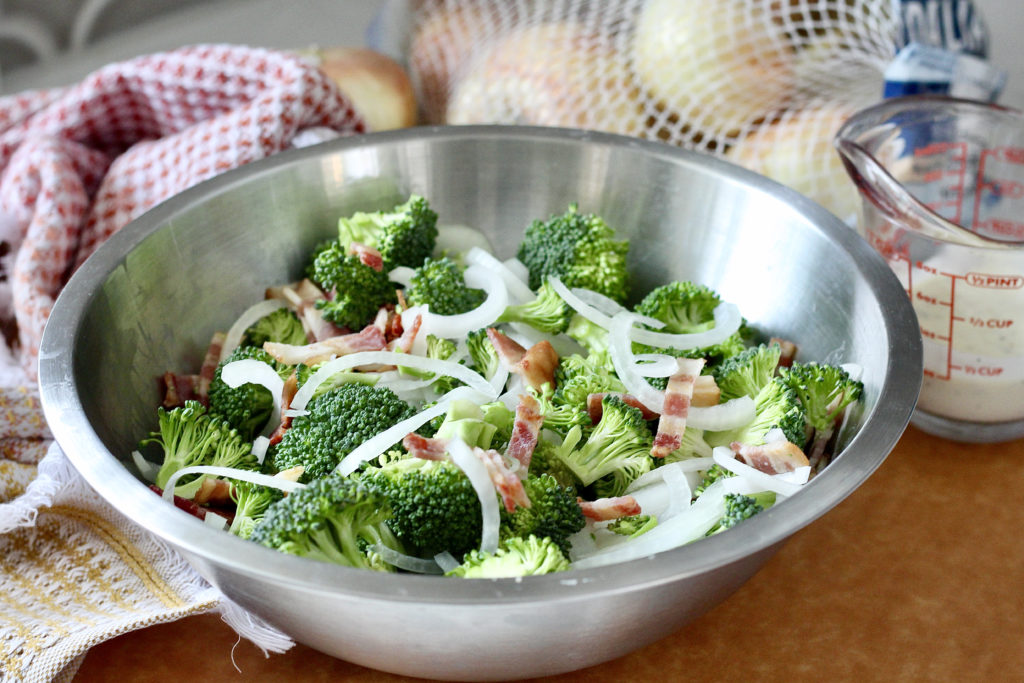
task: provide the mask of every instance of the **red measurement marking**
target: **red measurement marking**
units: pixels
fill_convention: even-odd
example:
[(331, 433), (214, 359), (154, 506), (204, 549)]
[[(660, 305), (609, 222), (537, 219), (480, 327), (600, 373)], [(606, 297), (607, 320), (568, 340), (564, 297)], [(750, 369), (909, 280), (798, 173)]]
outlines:
[(985, 273), (969, 272), (964, 277), (965, 282), (969, 285), (974, 287), (1006, 290), (1013, 289), (1019, 289), (1024, 287), (1024, 276), (1014, 275), (1002, 275)]

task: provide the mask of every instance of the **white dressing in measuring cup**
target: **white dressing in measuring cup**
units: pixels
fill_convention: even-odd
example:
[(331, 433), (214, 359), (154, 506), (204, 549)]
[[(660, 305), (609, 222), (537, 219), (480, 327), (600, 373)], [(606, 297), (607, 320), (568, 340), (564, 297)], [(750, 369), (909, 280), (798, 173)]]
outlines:
[(961, 441), (990, 442), (1024, 437), (1024, 114), (985, 103), (942, 97), (908, 97), (889, 100), (854, 115), (839, 132), (835, 143), (864, 200), (858, 230), (884, 257), (910, 297), (922, 335), (924, 379), (913, 422), (925, 431)]

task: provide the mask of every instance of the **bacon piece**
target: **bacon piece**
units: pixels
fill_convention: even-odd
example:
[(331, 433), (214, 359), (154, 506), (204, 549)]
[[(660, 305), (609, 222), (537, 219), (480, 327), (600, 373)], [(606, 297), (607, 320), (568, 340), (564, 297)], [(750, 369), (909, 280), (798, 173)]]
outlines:
[(334, 324), (324, 319), (320, 310), (316, 308), (316, 301), (328, 298), (326, 294), (310, 280), (306, 278), (293, 285), (282, 287), (280, 291), (280, 296), (290, 303), (302, 322), (309, 338), (313, 341), (319, 341), (348, 333), (348, 329)]
[(422, 322), (422, 315), (418, 314), (414, 317), (412, 324), (407, 328), (403, 329), (401, 336), (390, 341), (392, 350), (399, 350), (405, 353), (411, 352)]
[(653, 457), (662, 458), (680, 447), (685, 428), (695, 382), (705, 362), (703, 358), (696, 359), (678, 358), (677, 362), (678, 372), (669, 378), (664, 395), (664, 407), (658, 423), (658, 427), (651, 453)]
[(756, 446), (733, 442), (729, 446), (741, 461), (758, 470), (770, 474), (778, 474), (795, 470), (796, 468), (809, 465), (809, 460), (801, 449), (795, 444), (786, 440), (780, 440)]
[(278, 361), (290, 365), (303, 364), (312, 365), (343, 355), (364, 351), (379, 351), (386, 348), (385, 336), (378, 327), (370, 324), (357, 333), (352, 333), (333, 337), (305, 345), (294, 345), (271, 342), (265, 342), (263, 348)]
[(580, 506), (585, 517), (599, 521), (605, 521), (640, 514), (642, 508), (633, 496), (626, 495), (617, 497), (602, 498), (592, 501), (586, 501), (578, 499)]
[(782, 352), (779, 360), (778, 367), (791, 367), (796, 355), (798, 349), (795, 343), (791, 341), (781, 338), (773, 337), (769, 340), (769, 344), (779, 343)]
[(357, 256), (362, 264), (366, 265), (379, 272), (383, 271), (383, 259), (380, 251), (372, 247), (355, 242), (352, 242), (348, 249)]
[(537, 401), (533, 396), (526, 394), (521, 394), (516, 410), (511, 436), (505, 455), (518, 461), (520, 465), (520, 476), (525, 478), (532, 458), (532, 454), (537, 444), (540, 430), (544, 419)]
[(209, 386), (213, 379), (217, 367), (219, 363), (221, 354), (226, 336), (224, 333), (217, 332), (212, 337), (199, 372), (198, 393), (202, 398), (208, 396)]
[(446, 456), (448, 440), (440, 438), (427, 438), (413, 432), (403, 438), (402, 442), (403, 446), (409, 453), (415, 457), (427, 460), (444, 460)]
[(203, 401), (198, 389), (200, 379), (199, 375), (180, 375), (170, 372), (165, 372), (162, 378), (164, 389), (163, 407), (168, 410), (178, 407), (184, 406), (186, 401), (191, 400)]
[(484, 465), (496, 490), (501, 497), (507, 512), (513, 512), (517, 506), (529, 508), (531, 503), (523, 487), (521, 478), (508, 467), (501, 453), (493, 449), (486, 450), (475, 446), (472, 453), (479, 458)]
[[(173, 497), (173, 503), (176, 507), (201, 520), (205, 520), (207, 510), (191, 500), (182, 497), (175, 494)], [(149, 488), (160, 496), (164, 493), (163, 489), (154, 485), (150, 485)]]
[(545, 383), (553, 389), (555, 385), (555, 373), (559, 360), (558, 355), (548, 340), (542, 340), (529, 348), (519, 362), (509, 369), (520, 375), (528, 386), (536, 390), (540, 391)]
[(231, 499), (230, 495), (231, 489), (229, 482), (217, 478), (205, 477), (201, 483), (199, 489), (193, 497), (193, 502), (200, 505), (214, 504), (214, 505), (231, 503)]
[(595, 424), (600, 421), (603, 411), (603, 398), (608, 395), (617, 396), (627, 405), (641, 410), (644, 420), (650, 421), (658, 417), (658, 414), (652, 411), (648, 408), (634, 396), (628, 393), (612, 392), (590, 393), (587, 398), (587, 410), (591, 421)]
[(290, 426), (293, 418), (283, 414), (290, 408), (291, 402), (298, 390), (298, 381), (297, 374), (294, 372), (285, 380), (282, 391), (281, 410), (282, 412), (281, 421), (269, 438), (270, 446), (280, 442), (285, 432)]
[(500, 361), (511, 371), (526, 355), (526, 349), (503, 333), (494, 328), (487, 328), (486, 332), (489, 339), (495, 350)]

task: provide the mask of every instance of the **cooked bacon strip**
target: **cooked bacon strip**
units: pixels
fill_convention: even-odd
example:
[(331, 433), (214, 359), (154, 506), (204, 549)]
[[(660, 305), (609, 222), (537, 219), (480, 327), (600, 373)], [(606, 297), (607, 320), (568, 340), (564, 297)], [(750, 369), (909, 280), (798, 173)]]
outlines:
[(532, 454), (537, 444), (540, 431), (544, 419), (537, 401), (534, 397), (528, 394), (521, 394), (519, 398), (519, 402), (516, 408), (511, 437), (505, 455), (519, 462), (521, 468), (519, 472), (521, 477), (525, 478), (532, 458)]
[(391, 340), (391, 350), (399, 350), (405, 353), (411, 352), (422, 322), (422, 315), (418, 314), (414, 318), (412, 324), (407, 328), (403, 329), (401, 336), (395, 339)]
[(292, 345), (273, 342), (265, 342), (263, 348), (278, 361), (290, 365), (302, 364), (313, 365), (343, 355), (364, 351), (379, 351), (387, 348), (384, 335), (379, 328), (371, 324), (359, 332), (333, 337), (305, 345)]
[(606, 521), (639, 514), (641, 513), (641, 507), (634, 497), (628, 495), (618, 497), (602, 498), (592, 501), (578, 500), (584, 516), (597, 521)]
[(780, 345), (782, 351), (779, 362), (778, 367), (790, 367), (794, 360), (798, 349), (794, 342), (780, 338), (773, 337), (769, 340), (769, 344), (776, 343)]
[(555, 385), (555, 373), (559, 360), (557, 353), (548, 340), (542, 340), (529, 348), (520, 361), (510, 368), (511, 371), (520, 375), (528, 386), (538, 391), (547, 383), (553, 389)]
[(281, 410), (282, 412), (281, 421), (269, 438), (270, 446), (280, 442), (285, 432), (290, 426), (293, 418), (283, 414), (290, 408), (291, 402), (298, 390), (298, 378), (296, 373), (292, 371), (292, 374), (285, 380), (282, 391)]
[(427, 438), (413, 432), (404, 437), (402, 441), (402, 445), (409, 453), (415, 457), (427, 460), (444, 460), (446, 455), (448, 440), (440, 438)]
[(495, 350), (500, 361), (511, 371), (526, 355), (526, 349), (503, 333), (494, 328), (487, 328), (486, 332), (489, 339)]
[(231, 503), (231, 499), (230, 495), (231, 489), (230, 483), (222, 479), (208, 477), (204, 478), (192, 500), (197, 504), (202, 505), (214, 504), (214, 505)]
[(212, 337), (199, 372), (199, 380), (197, 389), (199, 396), (206, 397), (220, 359), (221, 353), (226, 336), (224, 333), (217, 332)]
[(484, 465), (496, 490), (501, 497), (507, 512), (513, 512), (517, 506), (529, 508), (531, 503), (523, 487), (521, 478), (507, 466), (502, 455), (498, 451), (491, 449), (486, 450), (475, 446), (472, 450), (475, 456), (479, 458)]
[(349, 250), (357, 256), (362, 264), (366, 265), (379, 272), (383, 271), (383, 259), (380, 251), (372, 247), (355, 242), (349, 245)]
[(753, 446), (736, 442), (731, 442), (730, 447), (741, 461), (758, 470), (770, 474), (778, 474), (795, 470), (796, 468), (809, 465), (809, 460), (801, 449), (795, 444), (786, 440), (780, 440), (757, 446)]
[(669, 378), (664, 395), (664, 407), (658, 423), (658, 427), (651, 453), (653, 457), (662, 458), (680, 447), (692, 398), (694, 385), (705, 362), (702, 358), (697, 359), (679, 358), (677, 362), (678, 372)]
[(198, 391), (200, 379), (199, 375), (180, 375), (170, 372), (165, 372), (162, 378), (164, 389), (163, 407), (168, 410), (178, 407), (184, 406), (185, 402), (189, 400), (205, 401)]
[(644, 420), (650, 421), (658, 417), (658, 414), (649, 409), (634, 396), (628, 393), (612, 392), (590, 393), (587, 398), (587, 410), (591, 421), (595, 424), (600, 421), (603, 411), (603, 398), (608, 395), (617, 396), (627, 405), (641, 410)]

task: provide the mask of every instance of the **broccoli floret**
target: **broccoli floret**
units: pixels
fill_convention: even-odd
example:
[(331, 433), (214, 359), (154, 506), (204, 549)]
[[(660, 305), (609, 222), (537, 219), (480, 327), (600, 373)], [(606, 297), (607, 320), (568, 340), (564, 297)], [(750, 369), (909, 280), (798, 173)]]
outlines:
[(261, 348), (254, 346), (238, 346), (217, 366), (208, 390), (209, 410), (210, 414), (225, 420), (245, 438), (250, 440), (264, 428), (273, 411), (274, 399), (269, 390), (259, 384), (247, 383), (234, 388), (227, 385), (222, 378), (222, 372), (225, 365), (240, 360), (252, 359), (266, 363), (275, 369), (282, 378), (287, 378), (291, 373), (291, 367), (280, 364), (268, 353)]
[(712, 448), (706, 441), (704, 437), (704, 430), (696, 428), (691, 425), (687, 425), (684, 430), (682, 437), (680, 446), (662, 459), (662, 465), (691, 459), (697, 457), (712, 457)]
[(777, 377), (764, 386), (754, 398), (755, 410), (755, 418), (751, 423), (731, 430), (706, 433), (706, 442), (713, 446), (723, 446), (735, 441), (749, 445), (760, 445), (764, 443), (766, 434), (773, 428), (780, 428), (787, 439), (802, 449), (806, 443), (805, 422), (805, 412), (795, 392)]
[(560, 401), (556, 399), (557, 392), (553, 391), (550, 384), (546, 383), (538, 390), (530, 388), (529, 393), (537, 400), (540, 412), (543, 417), (543, 426), (562, 434), (566, 433), (570, 428), (577, 425), (587, 427), (591, 425), (590, 417), (585, 404), (576, 404)]
[(665, 323), (664, 332), (678, 334), (702, 332), (714, 326), (713, 310), (722, 302), (719, 295), (708, 287), (688, 281), (675, 281), (652, 290), (635, 308), (637, 313), (650, 317)]
[(551, 216), (548, 220), (534, 220), (526, 230), (516, 255), (526, 266), (529, 272), (529, 287), (537, 291), (549, 277), (558, 277), (565, 286), (585, 288), (602, 294), (620, 303), (625, 303), (629, 294), (629, 274), (626, 263), (629, 246), (628, 240), (616, 240), (614, 230), (598, 215), (580, 213), (576, 204), (572, 204), (564, 214)]
[(638, 478), (654, 469), (656, 463), (652, 457), (642, 458), (637, 457), (630, 459), (621, 466), (594, 482), (592, 487), (594, 495), (599, 498), (623, 496), (629, 485)]
[(318, 300), (315, 305), (320, 309), (325, 320), (352, 330), (361, 329), (372, 320), (382, 306), (397, 303), (396, 285), (389, 280), (387, 270), (379, 271), (361, 262), (358, 256), (347, 252), (343, 245), (336, 241), (318, 247), (307, 271), (308, 277), (327, 293), (327, 298)]
[(442, 422), (436, 431), (435, 437), (444, 439), (459, 438), (469, 446), (487, 449), (491, 448), (492, 440), (497, 430), (496, 425), (486, 422), (484, 412), (477, 404), (467, 400), (453, 400)]
[(425, 259), (411, 277), (409, 286), (405, 289), (404, 296), (410, 306), (427, 305), (432, 313), (440, 315), (455, 315), (469, 311), (481, 305), (486, 297), (484, 290), (467, 287), (460, 267), (447, 256), (437, 259)]
[(607, 330), (579, 314), (573, 315), (565, 332), (570, 337), (580, 343), (591, 356), (609, 356), (609, 335)]
[(406, 202), (395, 207), (389, 211), (367, 212), (358, 212), (349, 217), (339, 219), (339, 241), (346, 252), (353, 241), (377, 249), (381, 254), (386, 272), (398, 266), (417, 267), (434, 251), (438, 234), (437, 225), (437, 214), (430, 207), (426, 199), (413, 194)]
[[(550, 475), (562, 486), (575, 488), (579, 483), (574, 473), (558, 455), (563, 448), (541, 437), (537, 443), (532, 454), (529, 467), (529, 474), (533, 476)], [(567, 434), (564, 450), (569, 451), (577, 444), (582, 437), (582, 432), (576, 429)]]
[(499, 368), (500, 360), (494, 347), (487, 335), (486, 328), (469, 332), (467, 336), (467, 346), (474, 370), (486, 378), (490, 379)]
[[(163, 490), (175, 472), (186, 467), (197, 466), (216, 466), (243, 469), (256, 469), (258, 461), (251, 451), (251, 444), (225, 421), (209, 414), (204, 406), (197, 401), (186, 401), (184, 405), (168, 411), (162, 407), (158, 407), (158, 431), (152, 432), (140, 445), (154, 444), (162, 449), (163, 458), (154, 483)], [(175, 486), (174, 494), (191, 499), (198, 490), (204, 476), (185, 478)]]
[(722, 401), (744, 396), (756, 397), (760, 390), (772, 380), (776, 373), (781, 355), (781, 347), (778, 343), (763, 344), (747, 349), (723, 361), (712, 373), (720, 390)]
[(504, 541), (514, 537), (526, 538), (531, 535), (550, 538), (567, 557), (571, 546), (569, 538), (585, 526), (586, 521), (578, 502), (575, 488), (571, 486), (563, 486), (550, 474), (541, 474), (536, 476), (528, 476), (523, 482), (524, 490), (530, 502), (530, 507), (517, 507), (510, 513), (502, 507), (501, 516), (500, 536)]
[(307, 406), (308, 414), (295, 417), (279, 443), (272, 447), (269, 455), (274, 468), (279, 471), (298, 466), (305, 468), (301, 481), (306, 482), (324, 477), (333, 471), (341, 459), (365, 441), (415, 413), (414, 408), (397, 396), (391, 389), (350, 382), (312, 399)]
[(283, 492), (278, 489), (241, 480), (232, 480), (230, 494), (232, 500), (236, 506), (234, 516), (228, 531), (244, 539), (250, 538), (253, 530), (262, 518), (269, 506), (284, 497)]
[[(458, 347), (454, 341), (428, 334), (426, 340), (426, 358), (438, 360), (449, 360), (455, 353)], [(448, 375), (442, 375), (435, 380), (431, 386), (436, 393), (443, 394), (462, 384), (460, 381)], [(434, 377), (434, 373), (427, 371), (399, 366), (399, 372), (423, 379), (429, 379)]]
[(854, 381), (843, 368), (829, 364), (793, 362), (792, 367), (781, 369), (779, 380), (794, 392), (805, 413), (807, 425), (813, 433), (810, 449), (811, 457), (816, 463), (836, 428), (836, 424), (848, 406), (859, 400), (863, 392), (863, 384), (859, 381)]
[(510, 578), (551, 573), (569, 570), (570, 563), (558, 546), (549, 538), (539, 538), (532, 536), (525, 538), (516, 537), (507, 539), (495, 553), (491, 554), (476, 550), (467, 554), (462, 564), (446, 573), (446, 576), (465, 578)]
[(566, 436), (566, 442), (557, 454), (585, 487), (611, 474), (616, 480), (614, 488), (624, 489), (632, 480), (630, 476), (648, 471), (653, 464), (650, 452), (653, 442), (653, 436), (639, 409), (626, 405), (619, 396), (607, 395), (602, 400), (602, 416), (582, 447), (569, 449), (565, 446), (579, 437), (573, 433), (581, 428), (573, 427)]
[(710, 486), (719, 480), (735, 476), (734, 473), (717, 464), (714, 464), (705, 471), (701, 482), (694, 490), (694, 498), (698, 497)]
[(729, 529), (772, 506), (775, 501), (775, 495), (772, 491), (748, 495), (728, 493), (724, 496), (725, 502), (725, 513), (722, 518), (706, 535), (710, 536)]
[(495, 427), (495, 432), (492, 436), (490, 447), (502, 451), (506, 448), (511, 438), (515, 419), (515, 412), (509, 408), (501, 401), (495, 401), (480, 406), (484, 421)]
[(368, 468), (363, 476), (384, 492), (390, 502), (392, 512), (387, 524), (409, 550), (425, 557), (431, 557), (446, 550), (457, 558), (480, 545), (482, 530), (482, 513), (479, 498), (467, 476), (455, 465), (449, 461), (426, 460), (418, 458), (406, 458), (389, 462), (379, 468)]
[(280, 308), (259, 319), (246, 330), (243, 338), (244, 344), (260, 347), (266, 342), (270, 342), (294, 345), (304, 345), (309, 341), (300, 319), (293, 311), (287, 308)]
[(551, 406), (558, 408), (569, 407), (575, 411), (574, 417), (579, 421), (567, 421), (564, 426), (571, 427), (574, 423), (585, 427), (589, 426), (588, 398), (591, 394), (610, 393), (622, 393), (626, 388), (614, 373), (607, 355), (603, 354), (591, 354), (586, 357), (576, 354), (571, 354), (560, 359), (555, 374), (556, 389), (550, 397)]
[(377, 543), (402, 552), (402, 546), (386, 524), (391, 511), (384, 493), (356, 479), (333, 475), (312, 482), (271, 505), (251, 533), (250, 540), (282, 552), (350, 567), (381, 570), (391, 570), (372, 549)]
[(618, 518), (607, 525), (607, 530), (617, 534), (629, 537), (634, 538), (643, 534), (657, 526), (658, 522), (657, 518), (651, 515), (641, 514)]
[(536, 299), (522, 304), (508, 306), (498, 319), (497, 323), (507, 323), (516, 322), (523, 323), (547, 333), (557, 334), (565, 331), (573, 314), (573, 310), (558, 294), (548, 282), (544, 282), (538, 290)]

